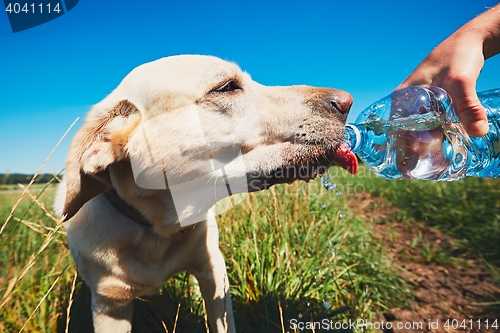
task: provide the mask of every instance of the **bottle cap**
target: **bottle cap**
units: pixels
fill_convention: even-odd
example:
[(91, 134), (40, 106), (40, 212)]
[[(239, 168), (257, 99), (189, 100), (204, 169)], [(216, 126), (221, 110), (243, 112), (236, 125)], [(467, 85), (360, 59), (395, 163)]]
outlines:
[(355, 153), (360, 148), (361, 142), (361, 134), (357, 126), (350, 124), (346, 124), (345, 127), (346, 136), (345, 137), (345, 143), (348, 148)]

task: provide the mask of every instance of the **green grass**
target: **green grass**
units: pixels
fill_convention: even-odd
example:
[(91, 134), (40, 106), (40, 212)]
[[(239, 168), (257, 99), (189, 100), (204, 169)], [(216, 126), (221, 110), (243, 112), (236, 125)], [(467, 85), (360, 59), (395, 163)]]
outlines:
[(413, 181), (390, 181), (377, 178), (363, 166), (357, 177), (351, 177), (351, 181), (355, 182), (372, 195), (387, 198), (393, 206), (397, 208), (397, 212), (394, 218), (408, 224), (414, 221), (425, 221), (427, 225), (441, 230), (459, 240), (455, 249), (450, 254), (455, 256), (466, 255), (478, 256), (493, 266), (500, 267), (500, 249), (498, 245), (500, 240), (500, 179), (485, 179), (468, 177), (459, 181), (445, 182)]
[[(72, 263), (66, 244), (66, 238), (53, 219), (49, 218), (41, 207), (45, 202), (50, 208), (54, 191), (54, 187), (48, 187), (39, 198), (39, 205), (35, 203), (27, 196), (22, 200), (0, 236), (0, 331), (11, 332), (17, 332), (27, 323), (25, 331), (29, 332), (44, 331), (54, 331), (57, 326), (58, 310), (62, 308), (67, 299), (64, 294), (69, 292), (68, 284), (71, 280), (71, 271)], [(0, 193), (0, 221), (3, 226), (11, 212), (12, 206), (16, 203), (22, 192)], [(55, 292), (47, 293), (56, 279), (58, 281)], [(35, 195), (39, 194), (43, 188), (37, 186), (32, 189)]]
[[(287, 329), (291, 319), (301, 317), (316, 320), (330, 318), (339, 321), (360, 318), (373, 318), (387, 307), (405, 303), (405, 285), (385, 260), (384, 251), (372, 238), (369, 225), (364, 221), (348, 213), (344, 197), (328, 196), (324, 190), (317, 194), (310, 193), (322, 189), (317, 180), (310, 187), (303, 183), (297, 183), (289, 187), (282, 186), (249, 197), (245, 205), (238, 206), (223, 217), (231, 226), (221, 223), (221, 235), (223, 247), (230, 269), (230, 277), (233, 282), (232, 293), (239, 304), (236, 311), (244, 323), (253, 323), (248, 332), (280, 332), (282, 318)], [(235, 227), (239, 237), (234, 237)], [(283, 314), (280, 319), (279, 304)]]
[[(486, 179), (467, 177), (458, 181), (442, 182), (418, 181), (393, 181), (377, 178), (366, 166), (361, 165), (357, 176), (352, 176), (339, 169), (331, 169), (332, 181), (338, 183), (345, 188), (357, 189), (357, 191), (351, 190), (350, 198), (361, 197), (367, 194), (374, 197), (383, 198), (382, 203), (372, 209), (389, 210), (389, 215), (373, 221), (375, 223), (388, 223), (396, 221), (420, 233), (419, 226), (413, 227), (413, 223), (424, 222), (427, 227), (439, 230), (450, 236), (451, 242), (438, 244), (428, 240), (420, 234), (411, 241), (409, 247), (419, 249), (420, 255), (416, 258), (405, 258), (431, 264), (468, 266), (468, 260), (480, 261), (490, 271), (493, 278), (500, 282), (500, 223), (500, 179)], [(500, 305), (498, 301), (489, 304), (484, 304), (483, 310), (487, 313), (500, 313)]]
[[(371, 223), (350, 214), (346, 202), (348, 197), (326, 192), (318, 179), (309, 185), (299, 181), (290, 186), (277, 186), (268, 191), (248, 195), (243, 202), (219, 217), (220, 240), (227, 264), (238, 332), (275, 332), (290, 331), (290, 320), (295, 319), (306, 321), (328, 319), (339, 321), (360, 318), (379, 318), (385, 309), (392, 306), (405, 305), (410, 291), (386, 258), (383, 248), (374, 239), (370, 231)], [(75, 268), (70, 256), (64, 231), (50, 215), (50, 208), (45, 213), (41, 206), (44, 202), (49, 208), (55, 190), (48, 186), (36, 205), (25, 198), (17, 208), (0, 237), (0, 331), (11, 332), (65, 332), (67, 309), (71, 302), (69, 332), (89, 332), (90, 302), (89, 291), (78, 278), (74, 289)], [(177, 332), (206, 332), (203, 305), (193, 279), (183, 273), (165, 283), (158, 296), (142, 298), (135, 301), (134, 332), (172, 332), (175, 325)], [(20, 193), (0, 192), (0, 220), (3, 225)]]
[[(415, 237), (410, 246), (421, 248), (423, 260), (428, 263), (454, 263), (462, 257), (480, 257), (496, 276), (500, 264), (499, 193), (498, 180), (469, 179), (447, 183), (388, 181), (377, 178), (362, 166), (357, 176), (350, 176), (336, 168), (330, 170), (331, 181), (337, 185), (335, 189), (326, 192), (319, 179), (307, 184), (300, 182), (249, 195), (239, 205), (219, 216), (220, 245), (226, 259), (238, 332), (294, 332), (290, 325), (292, 318), (305, 321), (329, 319), (339, 321), (380, 318), (388, 308), (408, 306), (412, 296), (411, 290), (397, 274), (400, 270), (390, 260), (383, 246), (373, 235), (373, 223), (384, 223), (383, 218), (361, 218), (354, 215), (352, 206), (367, 194), (386, 198), (374, 210), (382, 210), (389, 206), (397, 208), (386, 219), (412, 225), (414, 221), (424, 221), (430, 226), (440, 229), (459, 240), (454, 248), (443, 251), (421, 237)], [(71, 318), (68, 325), (70, 332), (90, 332), (91, 322), (89, 289), (76, 276), (75, 267), (69, 253), (66, 236), (50, 209), (55, 191), (54, 186), (30, 188), (36, 194), (43, 192), (35, 204), (29, 197), (22, 200), (0, 236), (0, 332), (65, 332), (68, 306)], [(158, 295), (135, 300), (134, 332), (174, 332), (206, 332), (203, 304), (193, 278), (182, 273), (165, 283)], [(21, 193), (10, 190), (0, 192), (0, 228), (8, 218)]]

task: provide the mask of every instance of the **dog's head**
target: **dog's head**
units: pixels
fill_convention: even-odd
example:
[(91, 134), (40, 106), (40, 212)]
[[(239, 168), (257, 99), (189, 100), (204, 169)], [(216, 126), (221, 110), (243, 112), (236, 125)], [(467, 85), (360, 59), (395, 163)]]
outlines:
[(202, 56), (175, 56), (148, 63), (134, 69), (110, 95), (91, 109), (82, 127), (76, 134), (69, 151), (66, 169), (67, 190), (63, 213), (68, 220), (91, 198), (109, 189), (111, 185), (124, 180), (115, 165), (124, 163), (131, 166), (135, 185), (154, 190), (170, 190), (175, 186), (206, 177), (225, 187), (236, 179), (244, 181), (244, 187), (238, 186), (228, 189), (230, 193), (261, 190), (278, 183), (292, 182), (297, 179), (309, 180), (332, 164), (337, 164), (354, 173), (357, 165), (356, 157), (342, 146), (345, 120), (353, 99), (344, 91), (304, 86), (274, 87), (260, 85), (254, 81), (236, 65), (214, 57)]

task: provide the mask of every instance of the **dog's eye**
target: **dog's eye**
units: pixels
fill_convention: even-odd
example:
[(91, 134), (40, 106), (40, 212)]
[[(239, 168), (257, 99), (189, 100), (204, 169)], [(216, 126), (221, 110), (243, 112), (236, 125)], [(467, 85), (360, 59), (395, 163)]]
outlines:
[(242, 89), (239, 83), (240, 82), (238, 82), (234, 80), (232, 80), (225, 82), (225, 83), (214, 91), (219, 92), (231, 92), (235, 91), (240, 90)]

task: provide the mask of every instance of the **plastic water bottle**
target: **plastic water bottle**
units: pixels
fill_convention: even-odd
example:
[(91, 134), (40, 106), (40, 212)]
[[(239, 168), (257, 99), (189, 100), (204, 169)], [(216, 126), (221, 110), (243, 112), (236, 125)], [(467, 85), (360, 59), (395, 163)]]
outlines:
[(500, 173), (500, 88), (478, 93), (479, 99), (486, 110), (489, 124), (489, 132), (483, 137), (469, 137), (460, 122), (451, 104), (451, 99), (445, 90), (437, 87), (408, 87), (397, 91), (371, 105), (360, 114), (354, 123), (346, 125), (346, 144), (375, 174), (388, 179), (455, 180), (468, 176), (474, 176), (486, 178), (497, 178)]

